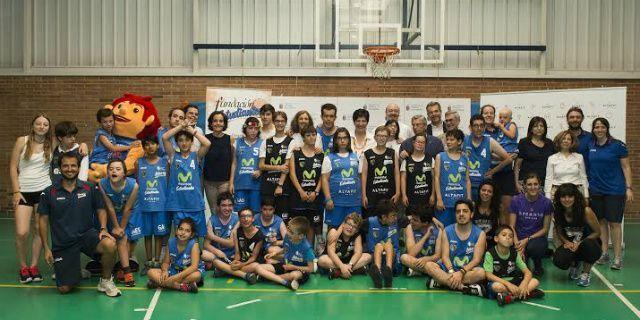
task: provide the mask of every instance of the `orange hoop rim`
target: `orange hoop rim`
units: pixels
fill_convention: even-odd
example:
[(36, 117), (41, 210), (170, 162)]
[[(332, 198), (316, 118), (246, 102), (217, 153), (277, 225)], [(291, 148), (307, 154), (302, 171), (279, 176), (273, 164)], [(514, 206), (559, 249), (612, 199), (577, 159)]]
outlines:
[(374, 63), (382, 63), (386, 62), (387, 58), (399, 54), (400, 49), (394, 46), (371, 46), (366, 48), (362, 51), (372, 59)]

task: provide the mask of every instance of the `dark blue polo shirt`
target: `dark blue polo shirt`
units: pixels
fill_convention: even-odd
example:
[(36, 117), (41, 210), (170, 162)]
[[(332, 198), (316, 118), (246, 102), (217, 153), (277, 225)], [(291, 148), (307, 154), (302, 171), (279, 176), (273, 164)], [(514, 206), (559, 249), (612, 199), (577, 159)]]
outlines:
[[(429, 157), (433, 160), (437, 154), (445, 150), (441, 140), (438, 138), (427, 134), (427, 140), (425, 148), (425, 155)], [(402, 143), (400, 147), (400, 152), (407, 151), (410, 155), (413, 151), (413, 143), (415, 139), (415, 135), (413, 137), (405, 139)]]
[(589, 193), (593, 195), (625, 195), (626, 191), (626, 184), (621, 164), (620, 159), (628, 157), (628, 150), (626, 144), (616, 139), (608, 139), (604, 145), (598, 145), (595, 139), (589, 144), (589, 166), (588, 171)]
[(48, 215), (51, 232), (52, 244), (52, 250), (58, 250), (70, 247), (76, 243), (82, 236), (86, 232), (94, 227), (94, 218), (98, 209), (104, 209), (104, 202), (97, 185), (85, 181), (77, 180), (75, 189), (70, 193), (62, 187), (62, 183), (60, 180), (53, 183), (52, 186), (46, 188), (42, 193), (38, 208), (40, 214)]
[(585, 162), (585, 164), (588, 168), (588, 161), (590, 146), (590, 144), (593, 138), (593, 136), (591, 132), (585, 130), (581, 130), (581, 133), (577, 136), (578, 138), (578, 148), (577, 152), (581, 154), (582, 155)]

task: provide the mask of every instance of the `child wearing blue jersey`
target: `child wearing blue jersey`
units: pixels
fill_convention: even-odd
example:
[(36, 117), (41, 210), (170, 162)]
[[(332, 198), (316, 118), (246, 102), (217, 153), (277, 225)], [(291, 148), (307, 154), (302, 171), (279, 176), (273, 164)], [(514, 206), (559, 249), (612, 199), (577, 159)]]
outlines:
[(105, 203), (109, 219), (110, 233), (116, 238), (118, 253), (120, 257), (121, 272), (118, 273), (118, 280), (122, 280), (126, 286), (131, 287), (135, 286), (135, 282), (130, 265), (129, 257), (133, 255), (134, 249), (134, 242), (142, 236), (142, 230), (138, 212), (136, 206), (136, 201), (138, 193), (138, 186), (134, 179), (125, 177), (126, 168), (124, 162), (119, 159), (112, 159), (107, 166), (107, 171), (108, 177), (101, 179), (99, 182), (100, 189)]
[(462, 131), (458, 129), (445, 132), (445, 141), (447, 146), (447, 150), (442, 152), (436, 156), (434, 168), (434, 187), (436, 202), (436, 218), (446, 226), (455, 223), (454, 204), (459, 199), (471, 199), (471, 182), (469, 178), (468, 161), (467, 157), (463, 154), (461, 148), (464, 138)]
[(145, 238), (145, 245), (146, 261), (142, 273), (144, 274), (151, 268), (158, 268), (160, 265), (160, 259), (162, 248), (166, 246), (170, 231), (170, 223), (169, 218), (165, 209), (165, 205), (167, 194), (167, 161), (165, 157), (158, 156), (159, 144), (156, 136), (150, 135), (145, 137), (142, 141), (145, 157), (138, 159), (137, 180), (139, 188), (138, 208), (142, 224), (142, 232)]
[(263, 255), (263, 251), (264, 236), (260, 229), (254, 225), (254, 215), (250, 208), (246, 207), (238, 212), (239, 223), (236, 223), (237, 227), (232, 229), (231, 234), (231, 239), (233, 243), (233, 255), (229, 257), (231, 260), (224, 258), (219, 258), (207, 252), (203, 255), (203, 259), (212, 262), (217, 271), (225, 273), (245, 280), (252, 285), (256, 283), (257, 277), (254, 272), (257, 265), (264, 262)]
[(239, 219), (238, 214), (232, 211), (234, 204), (232, 195), (228, 192), (224, 192), (219, 194), (216, 200), (217, 207), (214, 214), (211, 215), (207, 228), (207, 235), (204, 244), (204, 249), (202, 259), (208, 262), (212, 262), (216, 259), (220, 259), (229, 264), (233, 258), (235, 251), (232, 232), (238, 227)]
[(165, 255), (161, 268), (156, 268), (149, 270), (148, 275), (149, 279), (147, 286), (150, 290), (158, 287), (176, 290), (189, 293), (198, 293), (198, 287), (196, 283), (202, 279), (205, 273), (203, 262), (200, 259), (200, 250), (199, 245), (195, 238), (195, 233), (196, 225), (195, 221), (188, 217), (183, 219), (177, 224), (175, 236), (169, 240), (168, 247), (168, 254)]
[(399, 229), (397, 223), (397, 211), (395, 205), (388, 199), (383, 199), (376, 205), (375, 210), (376, 216), (369, 217), (363, 225), (362, 229), (366, 231), (367, 251), (372, 254), (373, 262), (369, 271), (375, 288), (382, 288), (384, 279), (384, 286), (391, 289), (394, 274), (400, 274), (402, 266), (399, 259)]
[(255, 212), (260, 212), (260, 203), (261, 171), (259, 168), (259, 154), (262, 141), (259, 136), (260, 132), (260, 125), (258, 119), (254, 117), (248, 117), (243, 125), (242, 130), (244, 137), (236, 139), (235, 148), (235, 162), (232, 162), (229, 189), (235, 198), (235, 209), (238, 211), (246, 206), (250, 207)]
[(322, 168), (322, 188), (325, 199), (325, 224), (331, 227), (338, 227), (347, 215), (353, 212), (361, 214), (361, 195), (360, 168), (358, 156), (351, 150), (351, 137), (347, 129), (340, 127), (336, 132), (333, 139), (333, 148), (330, 154), (323, 159)]
[(441, 262), (427, 262), (427, 274), (432, 278), (428, 287), (432, 288), (439, 285), (447, 287), (452, 290), (461, 291), (466, 294), (481, 296), (485, 296), (486, 289), (480, 284), (485, 278), (485, 273), (480, 265), (483, 259), (486, 243), (486, 237), (483, 231), (472, 223), (474, 203), (467, 199), (460, 199), (455, 203), (456, 217), (456, 223), (445, 228), (442, 233), (441, 247)]
[(426, 274), (427, 272), (426, 266), (428, 262), (436, 262), (440, 259), (442, 231), (433, 223), (433, 209), (425, 205), (421, 205), (412, 208), (407, 211), (410, 223), (405, 229), (405, 235), (406, 253), (401, 255), (400, 260), (402, 264), (408, 268), (407, 275), (411, 276), (419, 273)]
[(274, 197), (263, 197), (261, 201), (261, 213), (257, 214), (255, 217), (254, 225), (258, 227), (264, 236), (264, 245), (265, 253), (272, 253), (280, 250), (282, 246), (284, 237), (285, 237), (287, 232), (286, 225), (281, 217), (275, 215), (275, 207), (276, 203)]
[[(202, 171), (202, 160), (208, 151), (211, 143), (200, 131), (197, 131), (190, 125), (186, 121), (182, 121), (179, 125), (166, 132), (162, 137), (163, 143), (165, 147), (165, 151), (170, 164), (167, 199), (165, 206), (165, 210), (173, 215), (173, 222), (174, 224), (187, 217), (191, 218), (196, 224), (195, 234), (199, 237), (205, 237), (207, 230), (204, 210), (205, 208), (201, 181)], [(194, 136), (201, 144), (197, 152), (191, 152)], [(180, 151), (175, 153), (170, 141), (174, 135)]]
[(261, 264), (255, 267), (255, 271), (260, 277), (282, 285), (294, 291), (297, 290), (300, 284), (304, 284), (309, 278), (309, 274), (314, 272), (314, 261), (315, 257), (312, 246), (306, 238), (307, 231), (310, 226), (309, 222), (305, 217), (299, 216), (291, 219), (287, 227), (287, 234), (284, 239), (282, 249), (265, 255), (265, 260), (278, 260), (279, 262), (275, 264)]
[(89, 158), (89, 163), (106, 164), (112, 159), (120, 159), (120, 152), (127, 152), (132, 146), (120, 146), (115, 144), (116, 140), (113, 134), (114, 122), (114, 116), (111, 109), (102, 108), (97, 112), (96, 117), (99, 127), (95, 135), (93, 150)]

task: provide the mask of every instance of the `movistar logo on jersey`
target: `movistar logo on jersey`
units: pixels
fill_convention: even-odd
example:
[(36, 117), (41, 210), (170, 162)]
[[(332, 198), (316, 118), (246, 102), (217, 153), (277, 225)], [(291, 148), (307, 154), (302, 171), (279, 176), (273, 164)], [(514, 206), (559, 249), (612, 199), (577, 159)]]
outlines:
[(254, 158), (246, 159), (242, 158), (244, 159), (241, 159), (242, 166), (253, 166), (255, 165), (255, 161)]
[(383, 176), (387, 175), (387, 168), (388, 167), (384, 166), (381, 168), (374, 168), (375, 176)]
[(342, 169), (341, 172), (341, 176), (344, 178), (348, 178), (352, 176), (354, 172), (354, 169), (352, 167), (348, 169), (350, 170)]
[(178, 178), (180, 182), (185, 183), (188, 181), (190, 181), (192, 178), (192, 174), (191, 172), (187, 172), (187, 174), (184, 174), (181, 172), (178, 173)]
[(316, 171), (314, 170), (309, 171), (305, 170), (303, 172), (303, 177), (306, 179), (315, 179), (316, 177)]
[(449, 183), (456, 183), (460, 182), (461, 178), (461, 174), (459, 173), (456, 174), (450, 173), (448, 176)]
[[(281, 165), (282, 163), (282, 158), (283, 157), (279, 156), (275, 158), (271, 158), (270, 160), (270, 164), (273, 165)], [(251, 160), (253, 160), (252, 158)]]
[(426, 175), (424, 174), (420, 175), (416, 175), (415, 179), (416, 183), (421, 182), (426, 182)]
[(458, 257), (454, 257), (453, 262), (454, 266), (458, 267), (462, 267), (468, 264), (469, 262), (469, 258), (468, 256), (464, 256), (462, 259)]
[(478, 160), (474, 161), (476, 162), (471, 162), (469, 159), (468, 164), (470, 168), (470, 169), (474, 169), (474, 170), (479, 168), (480, 166), (480, 161)]
[(146, 181), (146, 184), (148, 188), (153, 188), (157, 187), (158, 183), (158, 181), (159, 180), (155, 179), (152, 181), (150, 180)]

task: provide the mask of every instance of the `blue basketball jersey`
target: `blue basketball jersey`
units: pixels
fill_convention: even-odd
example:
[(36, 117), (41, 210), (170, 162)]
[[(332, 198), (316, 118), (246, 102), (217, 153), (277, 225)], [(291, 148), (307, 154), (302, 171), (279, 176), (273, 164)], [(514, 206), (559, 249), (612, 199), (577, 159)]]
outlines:
[(143, 157), (138, 160), (138, 170), (137, 179), (139, 187), (138, 202), (140, 205), (140, 210), (144, 212), (161, 212), (165, 211), (165, 203), (167, 195), (167, 174), (166, 176), (167, 161), (165, 157), (160, 157), (156, 163), (154, 164), (149, 163), (147, 159)]
[(472, 186), (479, 186), (484, 180), (484, 174), (491, 168), (491, 159), (490, 138), (485, 136), (483, 137), (482, 141), (478, 147), (474, 147), (471, 136), (466, 136), (463, 145), (463, 149), (468, 160), (468, 167), (470, 179)]
[(466, 156), (463, 153), (458, 160), (454, 160), (449, 156), (447, 152), (441, 152), (440, 154), (440, 191), (445, 208), (452, 208), (457, 200), (466, 198), (467, 194), (466, 185), (466, 179), (468, 160)]
[(253, 177), (254, 171), (259, 170), (259, 157), (260, 145), (262, 144), (262, 140), (258, 139), (251, 145), (247, 144), (244, 137), (236, 140), (235, 150), (236, 164), (234, 179), (234, 186), (235, 190), (260, 190), (260, 180)]
[(331, 197), (335, 205), (342, 206), (361, 206), (361, 187), (360, 176), (358, 172), (359, 166), (359, 162), (356, 153), (351, 152), (347, 157), (342, 157), (335, 153), (330, 153), (328, 157), (331, 164), (332, 170), (330, 174), (329, 182)]
[[(496, 139), (501, 146), (509, 153), (517, 153), (518, 151), (518, 129), (516, 125), (516, 134), (514, 138), (510, 138), (504, 134), (503, 130), (498, 130), (499, 132)], [(509, 130), (514, 124), (513, 122), (510, 122), (505, 125), (505, 129)]]
[[(114, 190), (110, 183), (108, 178), (102, 178), (100, 181), (100, 186), (111, 201), (116, 214), (119, 218), (123, 214), (123, 210), (126, 203), (130, 197), (136, 183), (135, 179), (127, 177), (125, 177), (125, 185), (123, 189), (119, 191)], [(137, 206), (137, 200), (132, 208), (132, 212)]]
[(396, 223), (389, 225), (382, 225), (379, 220), (377, 216), (373, 216), (368, 218), (368, 232), (366, 237), (367, 243), (367, 248), (370, 253), (374, 253), (375, 244), (387, 242), (390, 238), (394, 248), (394, 251), (398, 252), (399, 248), (399, 241), (398, 228)]
[[(435, 252), (437, 239), (439, 234), (439, 229), (435, 225), (431, 224), (430, 226), (431, 230), (431, 233), (429, 237), (425, 242), (422, 248), (417, 257), (430, 256), (434, 254)], [(425, 233), (421, 230), (413, 230), (414, 239), (416, 244), (423, 237)]]
[(468, 238), (463, 240), (459, 238), (455, 230), (455, 223), (444, 228), (447, 236), (450, 254), (450, 259), (454, 269), (458, 270), (468, 264), (473, 259), (474, 249), (477, 243), (482, 230), (475, 225), (471, 225), (472, 230)]
[(264, 236), (264, 249), (270, 248), (271, 244), (269, 240), (274, 238), (278, 241), (282, 240), (282, 236), (280, 232), (280, 227), (282, 223), (284, 223), (282, 218), (276, 215), (274, 215), (272, 223), (268, 226), (264, 225), (261, 219), (261, 214), (256, 214), (254, 221), (254, 225), (258, 227)]
[[(176, 274), (180, 272), (189, 267), (192, 263), (191, 251), (196, 242), (195, 238), (189, 240), (183, 251), (179, 252), (176, 236), (169, 239), (168, 249), (169, 248), (170, 261), (170, 265), (169, 269), (174, 271), (170, 273)], [(204, 270), (204, 264), (201, 258), (198, 265), (198, 269)]]
[(322, 148), (325, 156), (326, 156), (330, 153), (333, 146), (333, 135), (325, 135), (321, 127), (317, 127), (316, 130), (317, 132), (317, 136), (321, 138), (322, 144)]
[[(232, 211), (229, 221), (225, 224), (221, 221), (217, 214), (212, 214), (210, 218), (210, 223), (212, 227), (213, 232), (216, 236), (227, 239), (231, 238), (234, 227), (238, 224), (239, 220), (238, 214)], [(213, 246), (223, 251), (228, 258), (232, 258), (235, 252), (235, 247), (225, 247), (217, 243), (213, 242), (212, 243)]]
[(201, 181), (201, 174), (202, 170), (196, 152), (190, 152), (186, 159), (179, 153), (175, 154), (171, 163), (167, 199), (165, 207), (167, 211), (184, 211), (186, 212), (201, 211), (205, 209)]
[(308, 262), (313, 261), (315, 257), (313, 250), (308, 240), (304, 237), (299, 243), (295, 244), (288, 238), (290, 237), (285, 237), (283, 242), (284, 256), (284, 260), (285, 264), (291, 264), (297, 266), (307, 266)]

